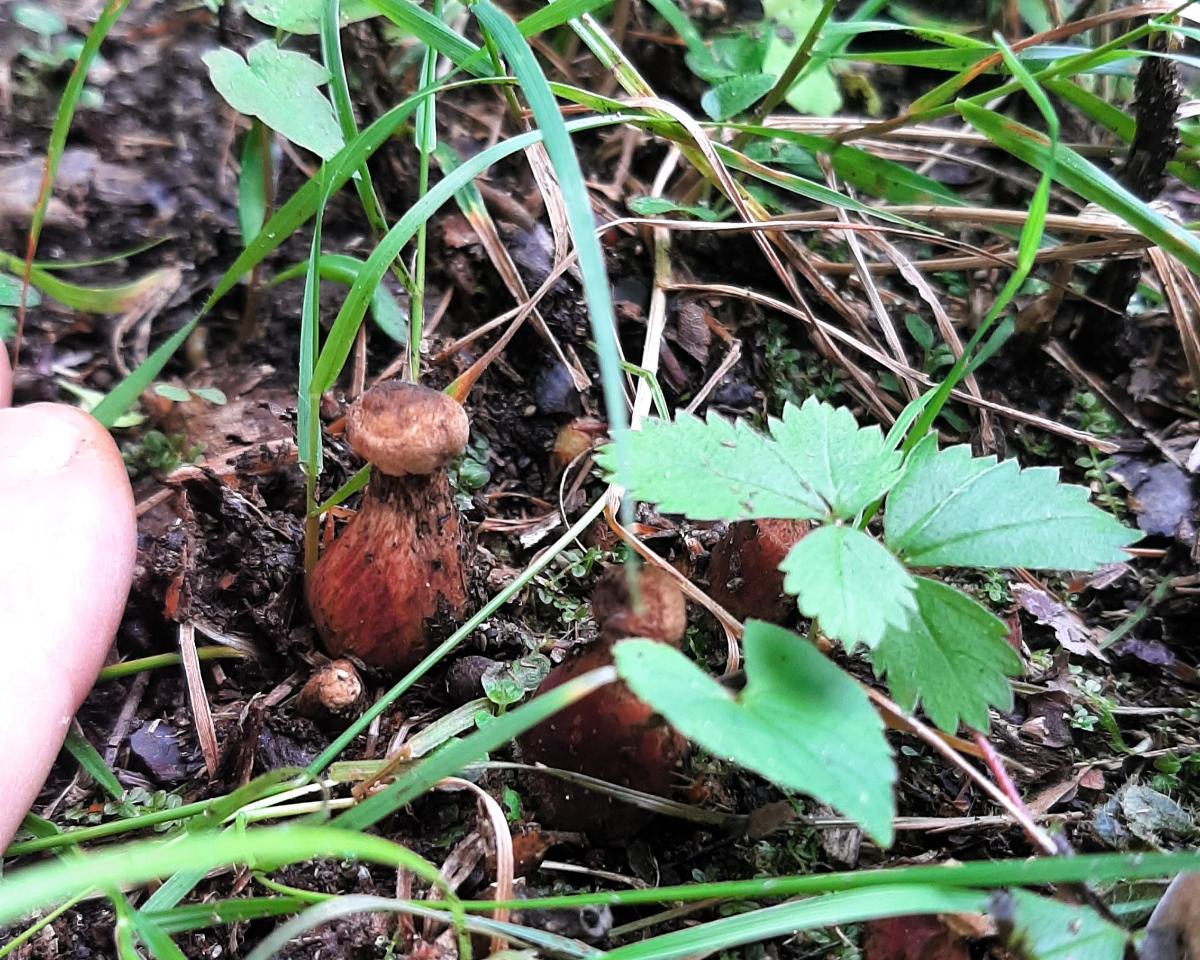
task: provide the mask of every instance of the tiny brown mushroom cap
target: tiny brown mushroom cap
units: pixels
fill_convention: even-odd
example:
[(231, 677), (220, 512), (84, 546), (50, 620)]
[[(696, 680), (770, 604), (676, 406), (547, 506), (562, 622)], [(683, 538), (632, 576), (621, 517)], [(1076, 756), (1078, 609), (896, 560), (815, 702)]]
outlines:
[(627, 637), (643, 637), (660, 641), (678, 648), (685, 636), (687, 625), (686, 601), (671, 575), (656, 566), (645, 565), (637, 572), (639, 601), (636, 606), (630, 594), (625, 568), (614, 564), (604, 570), (593, 591), (592, 610), (603, 638), (610, 642)]
[(445, 465), (465, 449), (469, 436), (469, 420), (463, 406), (447, 395), (420, 385), (401, 381), (389, 381), (373, 386), (347, 412), (347, 438), (355, 452), (385, 474), (393, 476), (428, 475)]

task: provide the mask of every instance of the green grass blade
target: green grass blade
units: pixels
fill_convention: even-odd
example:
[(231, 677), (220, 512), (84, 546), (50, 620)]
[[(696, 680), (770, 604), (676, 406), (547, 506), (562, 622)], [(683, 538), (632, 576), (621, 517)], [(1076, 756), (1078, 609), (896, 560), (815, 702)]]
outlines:
[(531, 37), (581, 17), (607, 4), (611, 0), (554, 0), (519, 21), (518, 27), (523, 37)]
[(1041, 245), (1049, 206), (1051, 181), (1055, 178), (1059, 156), (1064, 151), (1059, 142), (1060, 124), (1053, 106), (1034, 78), (997, 35), (995, 39), (1004, 61), (1018, 82), (1038, 108), (1047, 124), (1046, 151), (1041, 163), (1033, 165), (1042, 172), (1030, 204), (1029, 214), (1021, 231), (1014, 269), (996, 296), (982, 321), (942, 381), (905, 440), (903, 450), (907, 455), (932, 427), (954, 388), (973, 368), (977, 351), (1018, 292), (1034, 265), (1037, 252)]
[(145, 914), (159, 929), (168, 934), (177, 934), (209, 928), (216, 924), (230, 924), (277, 917), (296, 913), (309, 906), (309, 902), (296, 897), (272, 896), (268, 897), (253, 897), (184, 905), (166, 910), (149, 912)]
[(378, 837), (329, 827), (289, 826), (184, 836), (171, 840), (140, 841), (93, 853), (85, 858), (58, 860), (11, 871), (0, 882), (0, 927), (85, 891), (139, 885), (178, 871), (205, 871), (234, 864), (266, 868), (317, 858), (357, 859), (393, 868), (402, 867), (445, 889), (433, 865), (404, 847)]
[[(1083, 198), (1102, 207), (1139, 231), (1142, 235), (1178, 258), (1194, 273), (1200, 273), (1200, 240), (1184, 227), (1159, 213), (1085, 158), (1069, 148), (1059, 145), (1053, 179)], [(1037, 169), (1045, 169), (1054, 146), (1046, 137), (1023, 125), (967, 101), (959, 101), (956, 105), (962, 116), (996, 145)]]
[(581, 167), (567, 128), (541, 68), (528, 45), (511, 20), (490, 0), (478, 0), (472, 8), (481, 26), (494, 41), (515, 75), (543, 136), (545, 147), (561, 189), (583, 279), (584, 295), (597, 352), (608, 423), (619, 469), (623, 469), (626, 443), (627, 415), (621, 383), (615, 319), (608, 276), (601, 246), (595, 234), (595, 222)]
[(155, 922), (139, 912), (131, 909), (122, 912), (131, 925), (138, 938), (155, 960), (187, 960), (185, 954)]
[[(62, 280), (46, 269), (34, 267), (30, 270), (29, 279), (32, 287), (68, 307), (83, 312), (102, 314), (122, 313), (132, 308), (150, 289), (159, 284), (170, 268), (157, 269), (136, 280), (112, 286), (85, 286)], [(0, 250), (0, 269), (19, 275), (24, 269), (24, 260)]]
[(868, 217), (885, 220), (920, 232), (937, 233), (927, 226), (874, 207), (807, 178), (771, 167), (750, 159), (730, 146), (713, 141), (713, 146), (717, 154), (728, 167), (738, 170), (779, 188), (822, 204), (851, 210)]
[(88, 35), (80, 52), (63, 91), (51, 130), (46, 153), (46, 165), (37, 203), (32, 214), (28, 244), (28, 257), (32, 259), (44, 222), (52, 191), (52, 187), (65, 146), (72, 120), (91, 66), (105, 37), (119, 19), (129, 0), (108, 0)]
[[(102, 668), (97, 679), (99, 683), (130, 676), (143, 672), (177, 666), (183, 662), (179, 653), (164, 653), (119, 662)], [(216, 645), (197, 648), (198, 660), (203, 661), (223, 659), (245, 659), (246, 655), (243, 651), (229, 647)]]
[[(814, 153), (828, 156), (839, 177), (859, 190), (898, 205), (933, 203), (961, 206), (967, 202), (952, 189), (903, 165), (828, 137), (749, 124), (731, 124), (731, 128), (758, 138), (793, 144)], [(847, 198), (842, 197), (840, 202), (843, 206)]]
[(260, 230), (267, 217), (268, 191), (267, 183), (269, 172), (267, 164), (272, 134), (259, 119), (254, 118), (243, 140), (237, 184), (238, 188), (237, 212), (239, 227), (244, 243), (250, 243)]
[[(330, 75), (329, 86), (335, 115), (345, 141), (350, 142), (358, 133), (340, 43), (340, 0), (326, 0), (320, 28), (320, 38), (323, 61)], [(363, 163), (355, 172), (353, 181), (366, 217), (373, 230), (382, 235), (387, 228), (367, 164)]]
[(120, 801), (124, 795), (124, 789), (95, 747), (79, 732), (73, 730), (68, 733), (63, 746), (79, 764), (87, 774), (115, 800)]
[[(489, 77), (494, 74), (486, 52), (450, 29), (439, 19), (409, 0), (369, 0), (374, 8), (423, 44), (449, 59), (458, 68), (479, 77)], [(576, 19), (606, 4), (611, 0), (554, 0), (520, 21), (518, 28), (523, 36), (530, 37)]]
[[(1200, 852), (1170, 853), (1133, 853), (1117, 854), (1093, 854), (1070, 857), (1019, 859), (858, 870), (826, 874), (813, 874), (689, 884), (643, 889), (529, 898), (500, 904), (515, 909), (568, 909), (590, 904), (629, 906), (674, 902), (692, 903), (704, 900), (732, 901), (797, 897), (840, 891), (918, 884), (935, 888), (998, 888), (1084, 882), (1097, 884), (1172, 876), (1200, 869)], [(473, 901), (463, 904), (466, 911), (490, 911), (498, 905), (493, 901)]]
[[(320, 320), (320, 271), (322, 223), (325, 207), (331, 192), (330, 186), (326, 184), (315, 217), (302, 304), (297, 397), (297, 437), (298, 457), (305, 471), (306, 481), (307, 510), (314, 505), (315, 485), (322, 468), (322, 449), (319, 410), (320, 394), (312, 391), (311, 386), (314, 368), (319, 348)], [(328, 173), (323, 167), (319, 175), (323, 180)], [(315, 556), (316, 544), (312, 543), (311, 548)], [(306, 536), (306, 551), (310, 546)]]
[(149, 357), (108, 393), (94, 409), (91, 414), (104, 426), (111, 427), (136, 401), (143, 391), (147, 389), (162, 369), (191, 333), (208, 310), (192, 318), (151, 353)]
[(679, 6), (672, 0), (649, 0), (650, 4), (654, 9), (678, 35), (685, 43), (689, 52), (705, 60), (710, 60), (710, 53), (699, 31)]
[(445, 56), (458, 67), (478, 77), (487, 77), (493, 75), (486, 57), (480, 48), (453, 31), (440, 19), (409, 0), (370, 0), (372, 6), (392, 22), (411, 35), (425, 46)]
[(390, 785), (334, 819), (333, 826), (352, 831), (364, 830), (426, 792), (442, 779), (456, 774), (469, 764), (478, 760), (559, 711), (616, 679), (615, 667), (602, 667), (574, 679), (493, 720), (472, 735), (445, 746)]
[(38, 836), (31, 840), (12, 843), (5, 852), (5, 856), (16, 857), (71, 846), (75, 846), (167, 823), (172, 823), (201, 814), (214, 804), (215, 800), (204, 800), (170, 809), (156, 811), (121, 820), (65, 831), (52, 836)]
[[(332, 386), (344, 365), (365, 310), (389, 263), (414, 235), (419, 224), (426, 220), (468, 182), (499, 160), (528, 147), (542, 138), (542, 131), (532, 131), (501, 142), (470, 158), (436, 184), (397, 221), (376, 247), (361, 268), (328, 333), (314, 372), (312, 388), (320, 393)], [(573, 131), (625, 123), (625, 116), (583, 118), (568, 125)]]
[[(251, 243), (243, 250), (221, 277), (196, 316), (152, 353), (149, 358), (116, 386), (93, 411), (93, 416), (108, 427), (132, 406), (199, 322), (221, 298), (236, 286), (240, 279), (283, 243), (315, 213), (323, 192), (321, 181), (314, 177), (309, 180), (280, 207)], [(432, 90), (421, 90), (385, 113), (344, 146), (326, 165), (329, 189), (336, 190), (408, 119), (424, 97), (431, 94)], [(435, 87), (439, 89), (475, 84), (482, 81), (471, 80), (453, 84), (440, 81)]]
[(888, 917), (940, 913), (985, 912), (989, 896), (975, 891), (942, 889), (926, 886), (895, 886), (876, 889), (847, 891), (756, 910), (669, 933), (607, 952), (606, 957), (612, 960), (671, 960), (678, 957), (708, 955), (735, 947), (805, 930)]
[[(270, 960), (291, 941), (303, 936), (307, 931), (346, 916), (368, 912), (385, 912), (433, 919), (446, 923), (454, 919), (446, 912), (421, 903), (360, 894), (353, 894), (326, 898), (275, 930), (246, 956), (246, 960)], [(503, 935), (518, 943), (539, 948), (538, 956), (576, 958), (601, 957), (603, 952), (570, 939), (534, 928), (480, 917), (463, 917), (463, 927), (472, 933), (483, 936)]]
[[(408, 378), (414, 382), (419, 380), (425, 303), (427, 244), (427, 220), (423, 220), (417, 227), (413, 283), (408, 335), (409, 361)], [(418, 154), (418, 198), (423, 198), (428, 191), (431, 155), (437, 146), (436, 98), (430, 95), (418, 109), (415, 121), (414, 137)], [(420, 82), (422, 86), (430, 85), (436, 80), (437, 52), (431, 47), (426, 47), (420, 69)], [(442, 0), (433, 0), (433, 16), (440, 21), (442, 17)]]
[(1046, 89), (1078, 109), (1091, 120), (1117, 136), (1126, 143), (1131, 142), (1136, 132), (1136, 120), (1129, 113), (1114, 106), (1069, 79), (1050, 79), (1043, 84)]

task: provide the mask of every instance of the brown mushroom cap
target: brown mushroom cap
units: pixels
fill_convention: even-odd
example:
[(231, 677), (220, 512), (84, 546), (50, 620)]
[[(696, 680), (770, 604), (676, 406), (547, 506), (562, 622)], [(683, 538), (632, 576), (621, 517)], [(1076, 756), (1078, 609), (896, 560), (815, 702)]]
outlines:
[(604, 570), (593, 591), (591, 612), (599, 625), (602, 637), (610, 641), (627, 637), (645, 637), (679, 647), (685, 635), (687, 626), (686, 602), (683, 593), (669, 574), (655, 566), (645, 565), (638, 570), (638, 602), (636, 607), (631, 597), (625, 567), (613, 564)]
[(347, 438), (355, 452), (385, 474), (395, 476), (431, 474), (465, 450), (469, 436), (469, 420), (463, 406), (445, 394), (420, 385), (401, 381), (389, 381), (374, 386), (360, 397), (347, 413)]

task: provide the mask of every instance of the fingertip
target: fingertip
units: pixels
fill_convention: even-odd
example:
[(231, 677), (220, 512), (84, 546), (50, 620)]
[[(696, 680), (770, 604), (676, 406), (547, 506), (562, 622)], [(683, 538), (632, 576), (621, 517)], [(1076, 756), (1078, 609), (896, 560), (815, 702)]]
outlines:
[(0, 410), (0, 502), (10, 504), (0, 523), (0, 752), (9, 770), (0, 781), (0, 853), (36, 795), (54, 759), (70, 719), (92, 685), (120, 623), (136, 559), (136, 507), (118, 446), (102, 425), (83, 411), (53, 403)]
[(7, 353), (7, 347), (0, 342), (0, 409), (10, 406), (12, 395), (12, 372)]

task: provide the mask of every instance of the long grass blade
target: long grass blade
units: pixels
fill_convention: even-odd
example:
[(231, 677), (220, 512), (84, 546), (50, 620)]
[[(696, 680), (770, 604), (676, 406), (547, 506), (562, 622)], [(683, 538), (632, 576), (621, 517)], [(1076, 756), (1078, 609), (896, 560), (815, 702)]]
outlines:
[[(414, 235), (419, 224), (425, 221), (464, 185), (499, 160), (528, 147), (542, 138), (542, 131), (535, 130), (498, 143), (470, 158), (432, 187), (393, 225), (362, 266), (328, 333), (314, 372), (312, 389), (321, 392), (331, 387), (344, 365), (365, 310), (389, 262)], [(582, 118), (569, 124), (571, 130), (582, 130), (618, 124), (628, 120), (623, 116)]]
[(428, 861), (402, 846), (375, 836), (328, 827), (291, 826), (229, 831), (215, 835), (206, 833), (165, 840), (140, 841), (93, 853), (87, 857), (54, 861), (8, 872), (0, 883), (0, 926), (7, 925), (31, 913), (89, 890), (140, 885), (182, 869), (203, 871), (238, 864), (268, 869), (313, 858), (357, 859), (393, 868), (402, 867), (439, 886), (448, 902), (457, 900)]
[(364, 830), (429, 790), (440, 780), (458, 773), (468, 764), (478, 760), (559, 711), (616, 679), (615, 667), (604, 667), (587, 673), (538, 696), (527, 704), (494, 719), (480, 730), (461, 740), (448, 744), (383, 790), (374, 794), (355, 807), (334, 819), (333, 826), (352, 831)]
[(583, 279), (584, 295), (597, 352), (608, 423), (618, 465), (624, 463), (628, 419), (620, 377), (620, 355), (616, 338), (616, 324), (603, 252), (595, 232), (595, 222), (582, 171), (567, 128), (541, 68), (528, 45), (512, 21), (490, 0), (478, 0), (473, 8), (480, 25), (493, 39), (517, 78), (539, 128), (562, 193)]
[[(24, 283), (29, 283), (32, 264), (51, 197), (53, 185), (64, 150), (70, 127), (90, 69), (104, 39), (123, 13), (130, 0), (108, 0), (84, 42), (60, 99), (47, 146), (45, 166), (36, 203), (32, 213), (25, 260)], [(24, 316), (23, 302), (18, 313), (18, 345)]]
[(972, 891), (943, 889), (926, 886), (896, 886), (876, 889), (847, 891), (756, 910), (669, 933), (610, 951), (605, 955), (612, 960), (671, 960), (678, 957), (706, 955), (777, 936), (834, 925), (883, 918), (922, 914), (982, 912), (987, 908), (987, 894)]
[[(322, 182), (314, 177), (309, 180), (277, 211), (254, 239), (239, 255), (221, 277), (197, 314), (150, 355), (142, 364), (110, 391), (92, 413), (97, 419), (107, 427), (128, 410), (159, 373), (171, 357), (215, 304), (236, 286), (239, 280), (295, 233), (315, 213), (323, 192)], [(434, 91), (428, 89), (419, 91), (382, 115), (342, 148), (326, 165), (327, 187), (335, 191), (410, 117), (418, 104)], [(483, 82), (498, 82), (489, 79), (484, 81), (471, 80), (450, 84), (443, 80), (434, 85), (434, 89), (446, 89)]]
[[(1195, 273), (1200, 273), (1200, 239), (1180, 224), (1159, 213), (1085, 158), (1069, 148), (1058, 145), (1053, 179), (1084, 198), (1104, 208), (1139, 231), (1148, 239), (1174, 255)], [(1015, 121), (966, 101), (958, 101), (957, 108), (964, 118), (999, 147), (1037, 169), (1045, 169), (1054, 146), (1045, 136)]]

